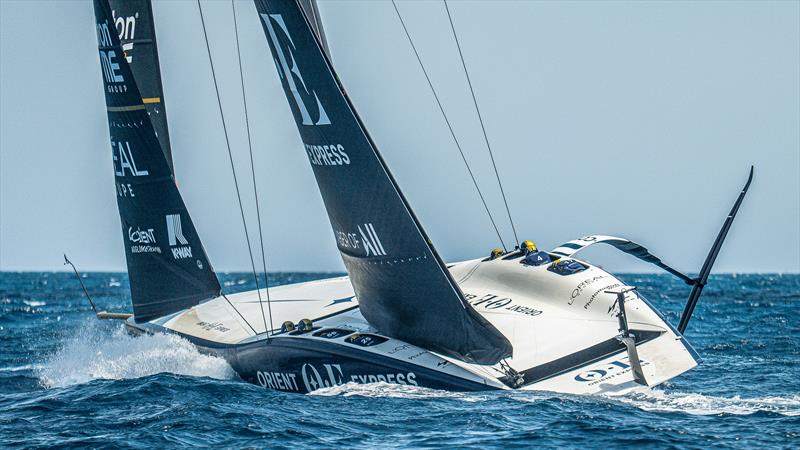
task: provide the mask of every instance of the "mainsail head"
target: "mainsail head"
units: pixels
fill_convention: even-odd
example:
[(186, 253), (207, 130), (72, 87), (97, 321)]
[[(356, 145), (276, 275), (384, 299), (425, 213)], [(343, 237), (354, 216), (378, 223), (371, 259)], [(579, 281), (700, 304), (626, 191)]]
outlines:
[(342, 88), (310, 20), (295, 0), (254, 0), (287, 97), (325, 204), (337, 243), (365, 318), (383, 333), (425, 348), (477, 364), (494, 364), (513, 353), (510, 343), (500, 332), (469, 305), (427, 237)]
[(132, 71), (125, 57), (125, 53), (115, 28), (113, 15), (107, 0), (94, 0), (98, 45), (107, 109), (118, 204), (126, 253), (134, 315), (136, 321), (147, 321), (197, 304), (201, 301), (219, 295), (221, 288), (208, 259), (177, 187)]

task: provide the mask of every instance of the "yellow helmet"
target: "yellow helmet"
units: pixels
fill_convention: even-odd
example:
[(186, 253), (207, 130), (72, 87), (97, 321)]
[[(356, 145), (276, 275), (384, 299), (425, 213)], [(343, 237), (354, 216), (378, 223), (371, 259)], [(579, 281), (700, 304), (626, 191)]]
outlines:
[(491, 251), (490, 259), (496, 259), (504, 255), (505, 252), (500, 248), (496, 248)]
[(520, 245), (520, 249), (526, 254), (531, 252), (538, 251), (538, 250), (534, 242), (529, 240), (524, 240)]

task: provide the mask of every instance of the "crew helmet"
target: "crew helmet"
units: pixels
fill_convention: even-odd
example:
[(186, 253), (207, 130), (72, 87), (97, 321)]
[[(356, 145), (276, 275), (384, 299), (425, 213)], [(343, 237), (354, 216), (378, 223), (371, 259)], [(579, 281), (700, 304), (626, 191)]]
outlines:
[(539, 251), (538, 250), (534, 242), (530, 240), (524, 240), (520, 245), (520, 250), (525, 254), (527, 254), (532, 252)]
[(490, 259), (496, 259), (504, 255), (505, 252), (500, 248), (496, 248), (491, 251)]

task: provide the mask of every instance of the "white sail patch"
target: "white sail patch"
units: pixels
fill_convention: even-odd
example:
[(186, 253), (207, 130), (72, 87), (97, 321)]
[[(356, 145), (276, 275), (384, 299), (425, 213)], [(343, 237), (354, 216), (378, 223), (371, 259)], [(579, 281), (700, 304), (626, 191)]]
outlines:
[[(261, 14), (262, 19), (268, 31), (268, 36), (278, 56), (278, 71), (286, 81), (301, 115), (303, 125), (331, 125), (330, 119), (315, 91), (308, 87), (297, 65), (293, 51), (296, 47), (280, 14)], [(301, 94), (300, 89), (312, 97), (319, 116), (313, 120), (308, 107)], [(282, 33), (289, 45), (284, 46), (278, 36), (278, 32)]]

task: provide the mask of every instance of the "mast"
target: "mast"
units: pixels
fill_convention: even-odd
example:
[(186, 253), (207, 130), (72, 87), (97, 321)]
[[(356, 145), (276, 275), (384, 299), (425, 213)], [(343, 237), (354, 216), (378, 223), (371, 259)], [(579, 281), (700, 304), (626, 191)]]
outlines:
[(370, 324), (389, 336), (472, 363), (492, 365), (513, 354), (511, 344), (497, 329), (471, 307), (448, 271), (399, 188), (341, 85), (320, 39), (300, 4), (292, 0), (254, 0), (286, 95), (325, 204), (337, 244), (359, 301), (361, 312)]

